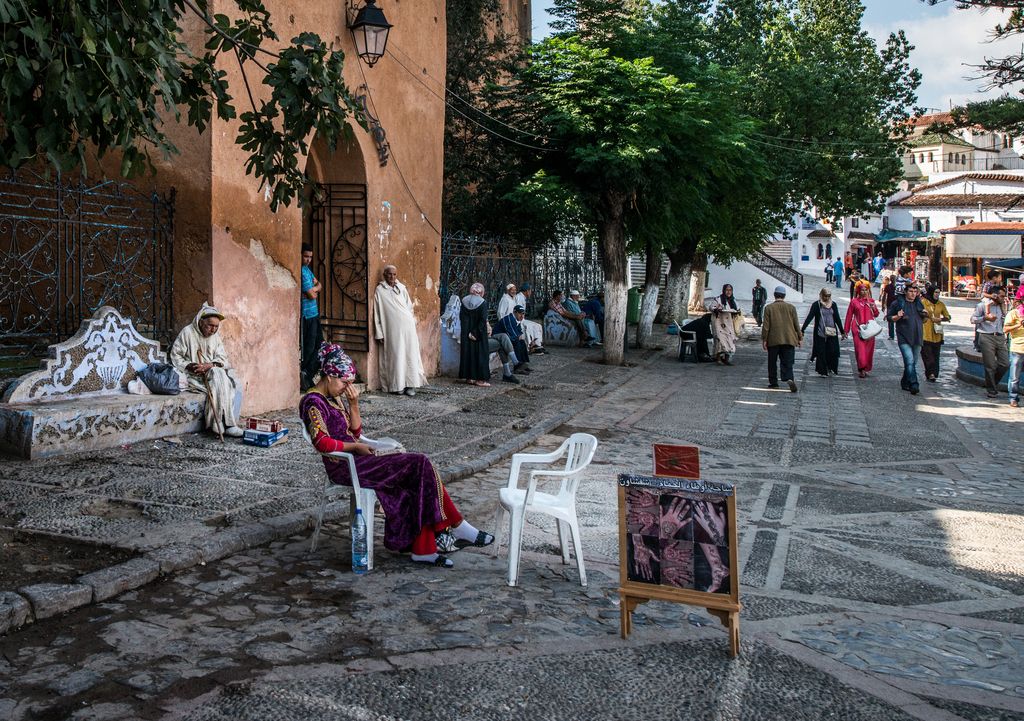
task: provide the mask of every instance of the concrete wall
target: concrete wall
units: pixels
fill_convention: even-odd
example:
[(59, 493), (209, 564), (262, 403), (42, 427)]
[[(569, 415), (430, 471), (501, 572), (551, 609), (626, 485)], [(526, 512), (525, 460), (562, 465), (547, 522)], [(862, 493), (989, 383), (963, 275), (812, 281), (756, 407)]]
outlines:
[[(245, 414), (293, 406), (298, 399), (299, 286), (303, 212), (294, 206), (271, 213), (256, 180), (244, 172), (245, 153), (234, 143), (239, 123), (216, 120), (202, 137), (186, 126), (167, 126), (182, 154), (158, 165), (157, 186), (177, 189), (174, 313), (178, 327), (187, 324), (203, 301), (208, 299), (227, 315), (221, 331), (230, 356), (245, 382)], [(387, 47), (409, 70), (388, 54), (370, 69), (357, 58), (347, 26), (344, 3), (302, 3), (291, 0), (271, 0), (267, 4), (277, 33), (284, 42), (304, 31), (312, 31), (346, 52), (345, 78), (349, 88), (358, 94), (365, 83), (391, 148), (391, 162), (380, 168), (372, 138), (354, 124), (356, 146), (320, 159), (332, 180), (352, 175), (349, 166), (359, 162), (367, 185), (367, 225), (370, 322), (372, 328), (372, 293), (384, 264), (394, 262), (415, 303), (425, 369), (436, 374), (438, 360), (437, 320), (439, 308), (436, 288), (440, 259), (441, 196), (443, 173), (444, 104), (417, 80), (442, 95), (445, 78), (445, 0), (384, 0), (379, 4), (393, 26)], [(239, 66), (225, 57), (224, 64), (239, 113), (248, 107)], [(359, 370), (371, 387), (377, 386), (377, 354), (371, 337), (370, 352), (356, 355)], [(270, 92), (259, 83), (260, 70), (249, 67), (250, 80), (257, 103)], [(237, 13), (234, 3), (217, 0), (210, 12)], [(197, 22), (190, 22), (185, 31), (201, 40)]]

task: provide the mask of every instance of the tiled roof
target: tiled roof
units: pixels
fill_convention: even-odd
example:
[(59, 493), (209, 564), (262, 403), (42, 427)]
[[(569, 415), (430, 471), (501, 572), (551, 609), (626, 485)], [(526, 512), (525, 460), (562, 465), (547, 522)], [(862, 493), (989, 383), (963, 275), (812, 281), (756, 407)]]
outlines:
[(830, 231), (826, 230), (819, 229), (815, 230), (808, 234), (807, 238), (834, 238), (836, 237), (834, 233)]
[(989, 180), (997, 182), (1018, 182), (1024, 184), (1024, 175), (1019, 174), (999, 173), (973, 172), (968, 172), (953, 177), (927, 184), (914, 187), (915, 192), (938, 187), (967, 180)]
[(926, 134), (908, 139), (908, 144), (914, 148), (930, 146), (936, 146), (942, 144), (960, 146), (973, 149), (974, 147), (972, 144), (948, 133), (924, 133)]
[(1024, 234), (1024, 222), (975, 222), (937, 231), (944, 234), (957, 233), (970, 233), (987, 232), (991, 234), (1002, 232), (1009, 234)]
[(976, 208), (980, 202), (984, 208), (1008, 210), (1024, 203), (1024, 194), (1003, 193), (997, 194), (920, 194), (917, 193), (901, 200), (890, 203), (890, 207), (964, 208)]
[(913, 127), (928, 126), (937, 123), (942, 123), (949, 124), (953, 121), (951, 113), (947, 111), (938, 113), (926, 114), (910, 119), (908, 124)]
[(877, 238), (875, 234), (867, 232), (859, 231), (852, 231), (846, 236), (850, 239), (861, 240), (866, 240), (875, 241)]

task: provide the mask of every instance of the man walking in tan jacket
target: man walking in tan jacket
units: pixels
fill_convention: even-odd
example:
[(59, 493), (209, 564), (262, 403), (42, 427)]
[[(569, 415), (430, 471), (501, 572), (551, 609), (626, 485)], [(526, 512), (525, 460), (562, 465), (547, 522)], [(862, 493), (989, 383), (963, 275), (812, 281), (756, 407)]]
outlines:
[(802, 345), (802, 333), (795, 307), (791, 304), (785, 301), (786, 287), (779, 284), (774, 291), (775, 301), (764, 308), (762, 326), (762, 346), (768, 353), (768, 379), (770, 388), (778, 388), (778, 378), (787, 383), (791, 392), (797, 392), (797, 386), (793, 374), (796, 347)]

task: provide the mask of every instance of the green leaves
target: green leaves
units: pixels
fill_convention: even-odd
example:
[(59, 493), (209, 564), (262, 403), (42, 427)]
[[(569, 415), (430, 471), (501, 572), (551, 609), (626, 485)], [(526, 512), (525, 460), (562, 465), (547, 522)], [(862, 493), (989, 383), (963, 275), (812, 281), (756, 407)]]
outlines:
[[(162, 129), (167, 119), (182, 119), (202, 133), (215, 113), (226, 122), (238, 116), (224, 60), (241, 63), (251, 85), (270, 85), (270, 97), (243, 115), (238, 141), (250, 154), (246, 169), (273, 187), (272, 208), (295, 200), (305, 181), (297, 167), (308, 135), (319, 129), (332, 144), (345, 127), (355, 105), (342, 77), (343, 54), (331, 51), (316, 34), (303, 34), (279, 55), (261, 49), (265, 40), (276, 40), (269, 13), (259, 0), (234, 0), (239, 16), (207, 15), (207, 0), (137, 0), (111, 4), (105, 0), (81, 0), (72, 4), (50, 0), (0, 0), (0, 51), (6, 72), (0, 75), (0, 164), (15, 168), (40, 157), (62, 171), (85, 167), (86, 148), (93, 148), (100, 157), (112, 151), (120, 154), (122, 175), (133, 176), (151, 168), (151, 151), (168, 157), (178, 151)], [(181, 27), (185, 14), (197, 12), (206, 30), (205, 52), (197, 57), (183, 39)]]

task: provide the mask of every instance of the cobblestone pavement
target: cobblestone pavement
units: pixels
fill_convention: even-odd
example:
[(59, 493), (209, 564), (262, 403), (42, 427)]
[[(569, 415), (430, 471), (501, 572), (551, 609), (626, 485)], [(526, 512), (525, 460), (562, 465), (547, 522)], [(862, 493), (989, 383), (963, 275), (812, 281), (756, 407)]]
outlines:
[[(214, 534), (225, 527), (257, 522), (312, 507), (322, 475), (322, 462), (302, 439), (297, 415), (275, 414), (291, 429), (288, 441), (267, 449), (246, 446), (235, 440), (222, 443), (205, 433), (62, 458), (29, 462), (0, 458), (0, 526), (132, 549), (150, 549)], [(533, 357), (533, 374), (521, 376), (521, 387), (498, 382), (486, 390), (441, 378), (412, 398), (379, 393), (365, 394), (362, 403), (367, 436), (398, 438), (408, 449), (430, 454), (444, 479), (466, 475), (468, 465), (534, 429), (584, 408), (592, 395), (630, 375), (630, 368), (609, 368), (598, 363), (600, 352), (554, 349), (547, 355)]]
[[(847, 346), (839, 378), (818, 378), (801, 353), (797, 394), (767, 390), (764, 356), (756, 341), (741, 342), (734, 366), (678, 364), (667, 351), (536, 442), (536, 449), (549, 449), (575, 429), (595, 433), (602, 445), (581, 486), (578, 502), (589, 585), (580, 587), (574, 565), (562, 566), (552, 523), (528, 517), (519, 587), (505, 586), (506, 552), (460, 551), (453, 571), (417, 568), (379, 547), (375, 572), (356, 578), (347, 569), (349, 548), (343, 525), (330, 525), (318, 551), (309, 553), (307, 535), (282, 540), (162, 579), (139, 590), (0, 637), (0, 718), (155, 719), (206, 721), (229, 719), (623, 719), (798, 719), (1022, 721), (1024, 717), (1024, 469), (1018, 459), (1024, 415), (953, 379), (952, 345), (967, 338), (966, 307), (957, 306), (941, 379), (915, 398), (898, 390), (899, 356), (888, 340), (881, 341), (874, 374), (854, 380)], [(705, 477), (738, 484), (743, 651), (730, 661), (723, 629), (701, 609), (654, 602), (638, 608), (630, 640), (618, 639), (616, 474), (650, 468), (650, 442), (699, 443)], [(452, 495), (477, 525), (491, 527), (497, 489), (506, 482), (507, 464), (451, 483)]]

